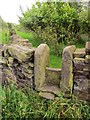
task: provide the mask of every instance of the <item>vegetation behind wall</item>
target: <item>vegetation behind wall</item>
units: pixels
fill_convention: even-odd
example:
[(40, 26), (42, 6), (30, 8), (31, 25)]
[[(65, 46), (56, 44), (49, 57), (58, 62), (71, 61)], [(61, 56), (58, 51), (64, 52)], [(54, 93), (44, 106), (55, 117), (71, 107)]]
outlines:
[(88, 30), (89, 24), (88, 15), (88, 11), (89, 9), (88, 4), (74, 2), (69, 3), (65, 2), (36, 2), (36, 4), (31, 7), (33, 8), (29, 9), (29, 7), (26, 12), (22, 12), (24, 11), (21, 9), (22, 15), (19, 19), (21, 27), (26, 29), (28, 31), (32, 31), (36, 33), (41, 40), (41, 42), (45, 42), (46, 43), (52, 48), (53, 54), (60, 55), (61, 53), (61, 49), (63, 49), (64, 45), (76, 44), (80, 43), (85, 44), (86, 41), (88, 41)]

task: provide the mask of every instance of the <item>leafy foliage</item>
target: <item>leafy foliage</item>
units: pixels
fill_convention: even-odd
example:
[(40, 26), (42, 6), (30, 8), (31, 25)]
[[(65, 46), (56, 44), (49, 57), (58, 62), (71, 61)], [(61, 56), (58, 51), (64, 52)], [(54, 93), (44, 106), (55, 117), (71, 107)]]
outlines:
[[(84, 19), (84, 14), (83, 12), (84, 10), (86, 15), (87, 9), (84, 9), (83, 11), (82, 7), (78, 7), (81, 6), (77, 3), (73, 3), (61, 2), (45, 2), (39, 3), (41, 2), (36, 2), (36, 4), (32, 6), (32, 8), (27, 10), (26, 12), (22, 12), (23, 17), (20, 17), (19, 21), (20, 21), (21, 26), (25, 27), (28, 30), (34, 31), (39, 36), (42, 41), (46, 43), (50, 46), (53, 47), (54, 53), (58, 55), (59, 54), (61, 54), (59, 49), (62, 45), (63, 44), (74, 44), (80, 41), (81, 39), (80, 35), (84, 32), (85, 34), (88, 30), (88, 19), (87, 15)], [(61, 42), (62, 44), (60, 44)]]

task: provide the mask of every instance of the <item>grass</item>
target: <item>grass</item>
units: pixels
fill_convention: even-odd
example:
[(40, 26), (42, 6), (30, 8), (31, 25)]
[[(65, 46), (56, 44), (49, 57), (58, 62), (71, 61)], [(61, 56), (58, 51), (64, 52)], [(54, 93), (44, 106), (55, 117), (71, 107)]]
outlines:
[(61, 56), (59, 57), (60, 56), (50, 55), (50, 67), (53, 68), (61, 68), (62, 66), (62, 60)]
[(7, 31), (1, 31), (0, 34), (0, 44), (5, 44), (9, 43), (9, 32)]
[(90, 109), (90, 105), (88, 103), (84, 102), (80, 102), (76, 97), (72, 96), (72, 98), (68, 99), (64, 98), (64, 95), (62, 94), (60, 94), (57, 100), (50, 100), (44, 99), (39, 96), (37, 92), (33, 92), (31, 89), (27, 88), (26, 91), (26, 92), (19, 88), (13, 84), (9, 84), (9, 86), (3, 87), (2, 90), (2, 96), (0, 96), (0, 98), (2, 101), (2, 118), (3, 120), (12, 119), (16, 120), (18, 119), (22, 120), (23, 119), (33, 119), (37, 118), (41, 119), (48, 118), (56, 119), (61, 118), (71, 118), (86, 119), (86, 120), (90, 118), (90, 112), (89, 114)]

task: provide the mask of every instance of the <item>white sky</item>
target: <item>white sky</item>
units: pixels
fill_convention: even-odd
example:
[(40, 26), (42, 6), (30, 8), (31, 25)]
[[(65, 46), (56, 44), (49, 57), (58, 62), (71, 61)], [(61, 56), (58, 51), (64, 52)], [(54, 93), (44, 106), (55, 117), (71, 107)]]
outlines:
[[(35, 0), (0, 0), (0, 15), (3, 19), (4, 20), (7, 22), (18, 23), (18, 19), (17, 15), (20, 16), (21, 15), (20, 10), (20, 6), (24, 9), (22, 10), (26, 10), (27, 6), (28, 7), (30, 8), (32, 5), (33, 4), (37, 1)], [(90, 0), (88, 0), (77, 0), (80, 1), (85, 1), (83, 2), (88, 1)], [(42, 0), (41, 0), (39, 1), (44, 1)], [(66, 0), (65, 0), (63, 1), (68, 1)], [(69, 1), (74, 1), (72, 0), (71, 0)]]
[(32, 4), (35, 3), (36, 0), (0, 0), (0, 15), (4, 21), (5, 20), (7, 22), (18, 23), (18, 19), (17, 15), (21, 16), (19, 15), (21, 15), (20, 9), (20, 5), (25, 11), (28, 5), (28, 7), (31, 7)]

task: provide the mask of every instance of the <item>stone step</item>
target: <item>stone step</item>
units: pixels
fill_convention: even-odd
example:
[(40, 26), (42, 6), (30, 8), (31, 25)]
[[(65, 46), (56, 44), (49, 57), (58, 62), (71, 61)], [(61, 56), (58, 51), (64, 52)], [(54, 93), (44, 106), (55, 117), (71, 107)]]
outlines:
[(51, 94), (59, 95), (60, 91), (60, 90), (59, 86), (52, 85), (48, 85), (46, 84), (42, 86), (39, 90), (39, 91), (53, 93)]
[(44, 98), (51, 100), (54, 100), (55, 99), (55, 95), (51, 93), (47, 92), (39, 92), (39, 95)]

